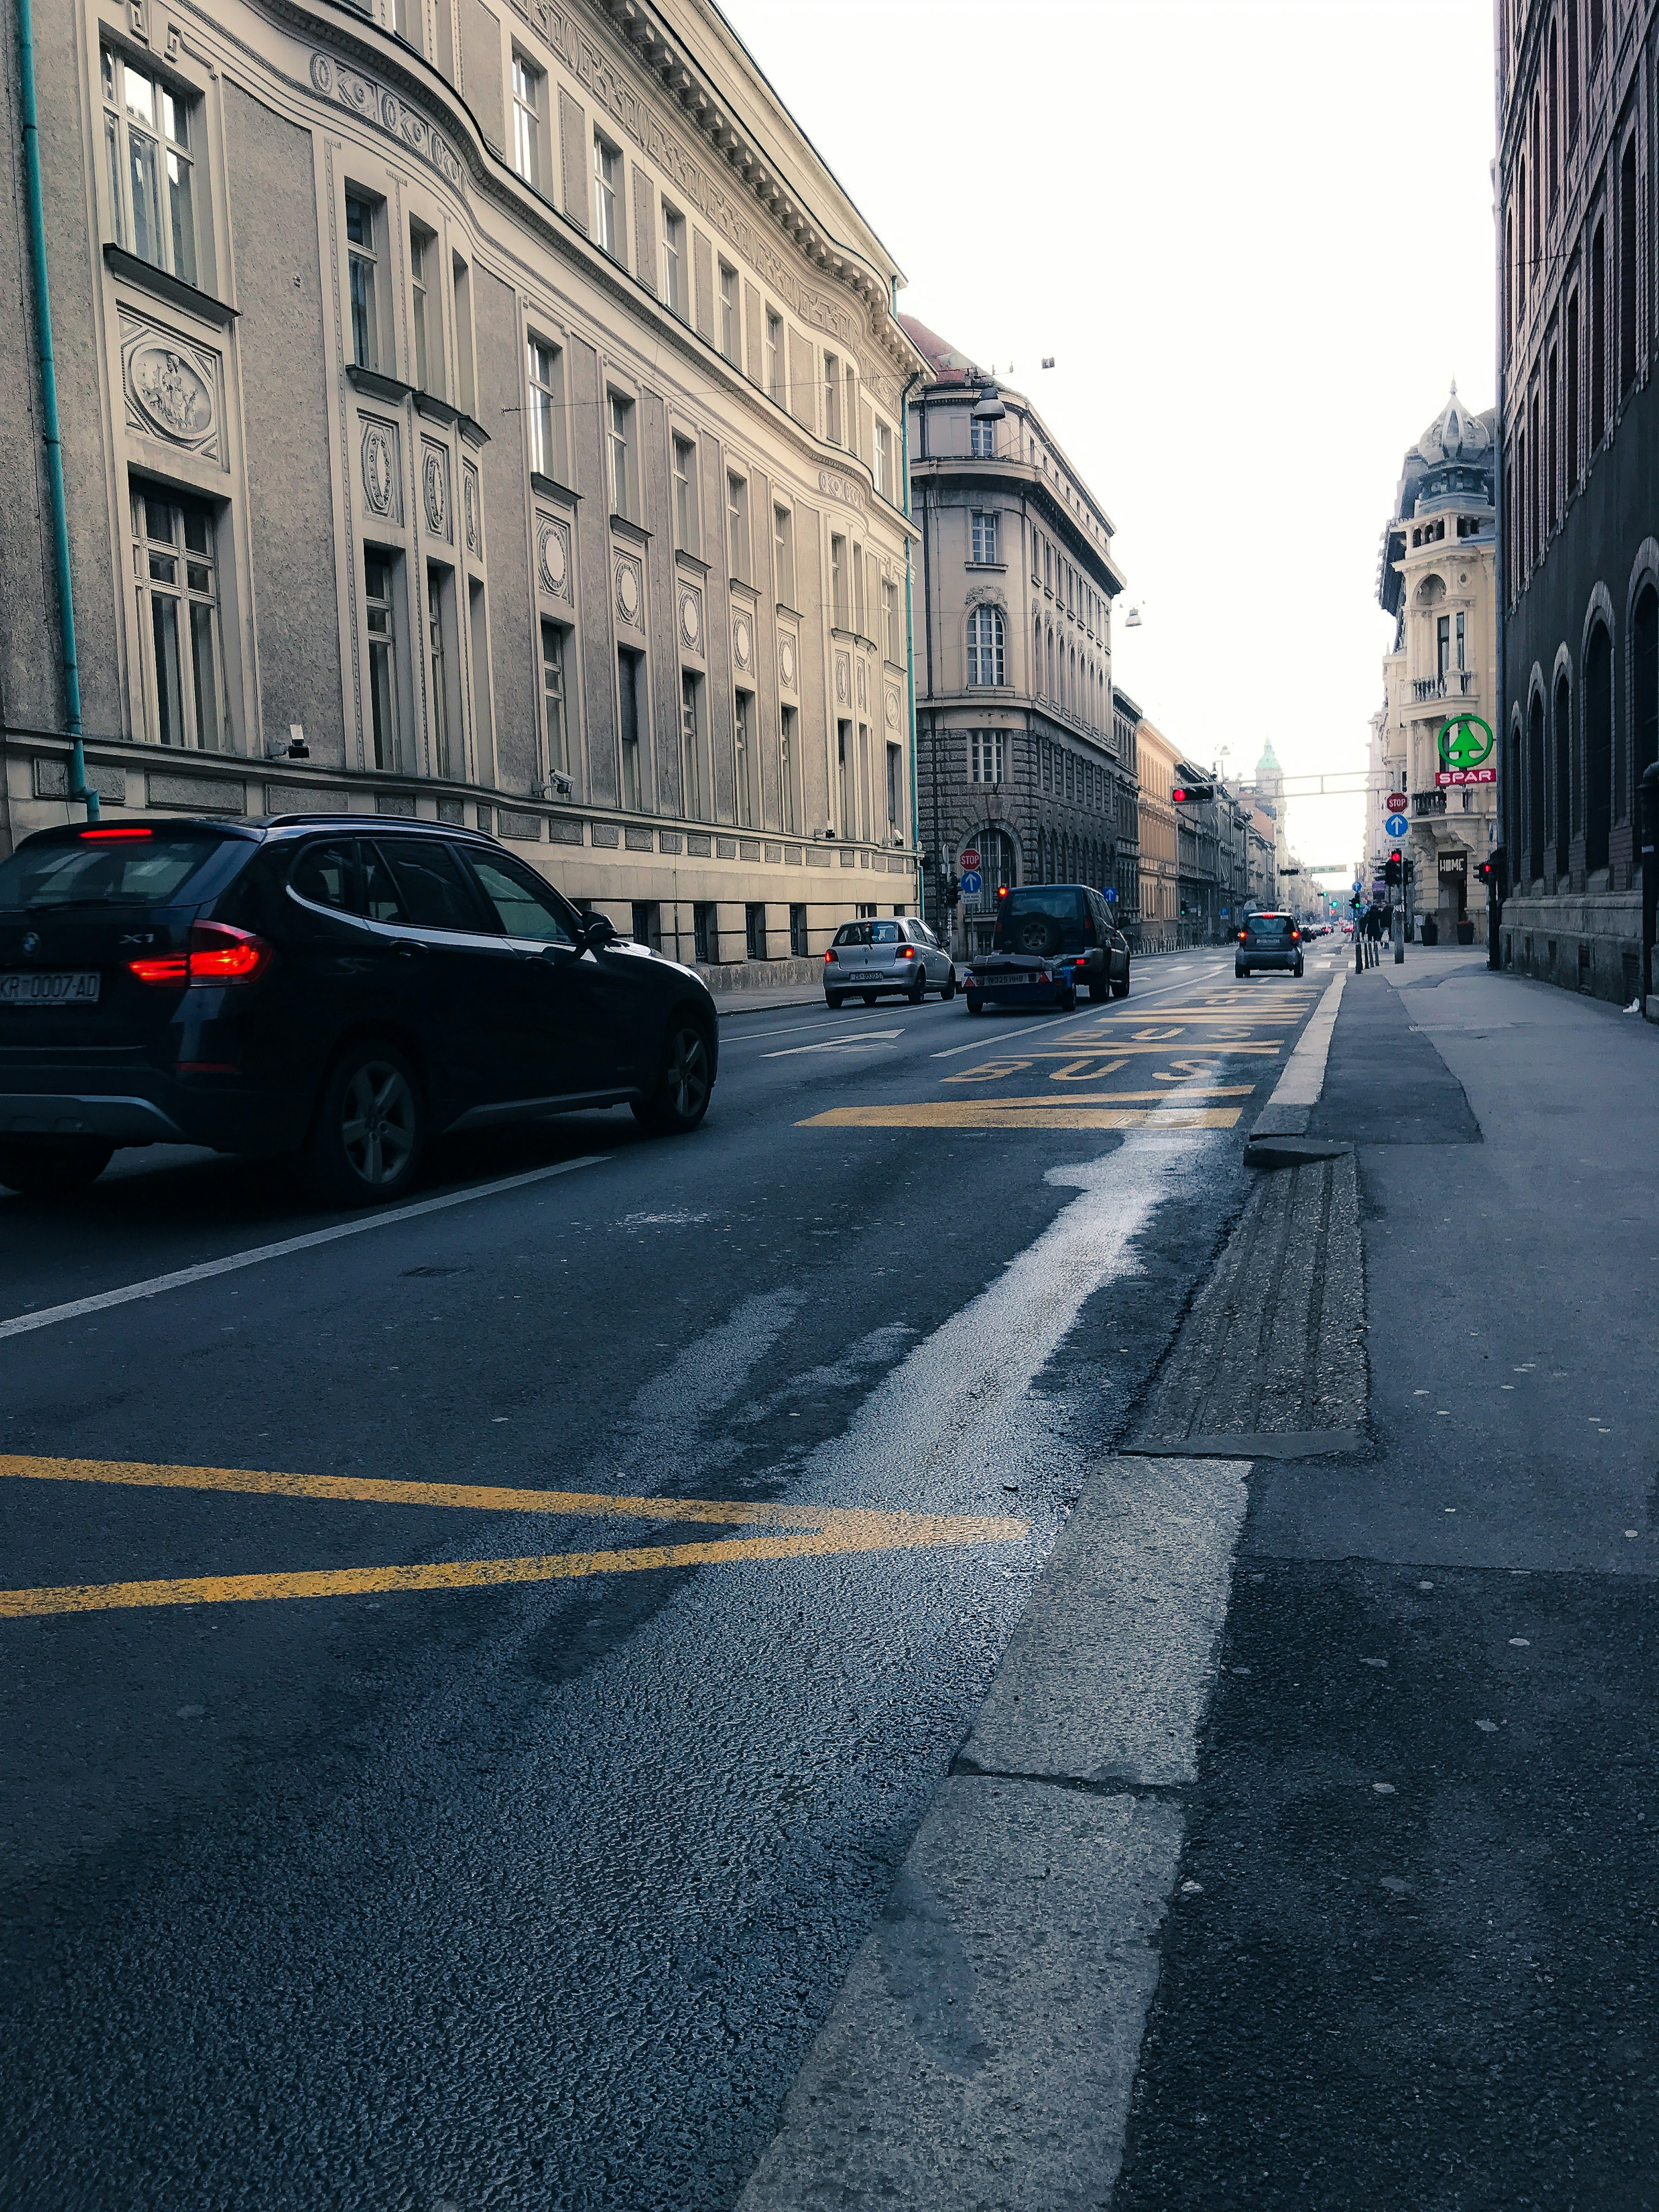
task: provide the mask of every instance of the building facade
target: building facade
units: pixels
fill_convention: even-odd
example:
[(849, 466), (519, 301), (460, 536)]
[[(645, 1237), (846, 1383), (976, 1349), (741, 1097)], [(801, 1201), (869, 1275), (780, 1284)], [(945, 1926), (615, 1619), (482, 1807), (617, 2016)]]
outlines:
[(1502, 808), (1509, 895), (1502, 911), (1502, 960), (1515, 969), (1626, 1004), (1641, 989), (1640, 869), (1635, 835), (1636, 787), (1659, 752), (1659, 411), (1655, 213), (1659, 0), (1500, 0), (1498, 10), (1501, 377)]
[(1170, 950), (1191, 940), (1182, 934), (1178, 821), (1170, 796), (1177, 779), (1178, 756), (1173, 744), (1144, 714), (1138, 717), (1139, 876), (1140, 876), (1139, 949), (1148, 951)]
[[(693, 0), (606, 6), (580, 0), (365, 0), (363, 10), (297, 0), (229, 0), (209, 12), (143, 0), (75, 0), (36, 15), (45, 204), (86, 758), (106, 811), (249, 814), (331, 808), (477, 823), (516, 843), (569, 894), (686, 960), (805, 956), (855, 910), (916, 905), (905, 629), (904, 398), (927, 368), (891, 311), (899, 272), (714, 7)], [(8, 382), (34, 431), (5, 444), (0, 658), (5, 754), (0, 836), (65, 819), (70, 757), (58, 604), (46, 560), (39, 331), (18, 313), (0, 331)], [(0, 210), (15, 297), (29, 296), (21, 188)], [(19, 57), (7, 15), (7, 99), (17, 100)]]
[[(929, 872), (928, 917), (966, 952), (989, 943), (998, 889), (1024, 882), (1079, 881), (1116, 890), (1122, 907), (1139, 895), (1133, 735), (1121, 731), (1111, 682), (1111, 603), (1124, 584), (1109, 553), (1113, 526), (1026, 398), (1002, 390), (921, 324), (902, 317), (934, 380), (911, 397), (909, 446), (913, 510), (918, 532), (915, 659), (919, 820)], [(957, 910), (945, 903), (951, 876), (968, 878)]]
[[(1384, 530), (1378, 565), (1377, 601), (1395, 623), (1393, 650), (1383, 659), (1385, 704), (1372, 726), (1372, 771), (1367, 794), (1366, 857), (1374, 882), (1394, 848), (1407, 852), (1414, 865), (1411, 906), (1414, 917), (1434, 917), (1441, 942), (1486, 941), (1486, 900), (1478, 871), (1498, 845), (1496, 413), (1472, 414), (1459, 401), (1455, 384), (1446, 404), (1405, 458), (1393, 514)], [(1388, 798), (1403, 793), (1410, 802), (1406, 839), (1388, 833)]]

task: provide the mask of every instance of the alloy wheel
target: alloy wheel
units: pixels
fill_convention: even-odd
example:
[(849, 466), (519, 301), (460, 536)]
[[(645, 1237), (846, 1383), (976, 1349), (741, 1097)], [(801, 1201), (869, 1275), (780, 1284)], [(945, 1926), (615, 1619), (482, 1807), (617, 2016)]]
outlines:
[(411, 1089), (401, 1069), (388, 1061), (368, 1060), (355, 1072), (345, 1091), (341, 1132), (343, 1149), (354, 1173), (368, 1186), (378, 1188), (397, 1182), (405, 1170), (416, 1144), (419, 1113)]
[(677, 1033), (671, 1043), (665, 1072), (664, 1088), (667, 1101), (677, 1115), (690, 1121), (702, 1111), (709, 1094), (708, 1056), (704, 1040), (695, 1029), (688, 1027)]

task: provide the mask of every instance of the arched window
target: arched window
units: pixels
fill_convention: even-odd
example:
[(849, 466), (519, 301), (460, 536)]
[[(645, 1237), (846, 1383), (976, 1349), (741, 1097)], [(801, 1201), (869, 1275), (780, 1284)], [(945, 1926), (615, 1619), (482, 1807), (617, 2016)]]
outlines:
[(1528, 872), (1530, 878), (1541, 878), (1545, 869), (1545, 711), (1542, 696), (1534, 695), (1530, 710), (1525, 789), (1528, 835)]
[(1054, 630), (1051, 623), (1047, 629), (1047, 655), (1048, 696), (1052, 702), (1057, 699), (1055, 684), (1055, 648)]
[(1042, 627), (1041, 617), (1034, 618), (1033, 629), (1033, 654), (1030, 683), (1033, 696), (1044, 696), (1043, 680)]
[(969, 912), (988, 916), (994, 912), (998, 890), (1004, 887), (1013, 887), (1018, 882), (1017, 860), (1013, 841), (1005, 830), (987, 826), (975, 833), (972, 842), (981, 854), (981, 890), (967, 902)]
[(968, 621), (969, 684), (1001, 686), (1005, 681), (1004, 623), (1000, 612), (994, 607), (983, 605), (973, 610)]
[(1605, 868), (1608, 864), (1608, 841), (1613, 805), (1613, 718), (1611, 641), (1605, 623), (1595, 623), (1585, 655), (1582, 725), (1584, 805), (1585, 871)]
[(1632, 616), (1632, 723), (1633, 743), (1632, 789), (1638, 794), (1645, 769), (1659, 758), (1659, 589), (1650, 579), (1638, 597)]
[(1554, 702), (1553, 738), (1554, 758), (1553, 822), (1555, 852), (1555, 872), (1558, 877), (1568, 874), (1573, 825), (1571, 811), (1571, 690), (1569, 679), (1564, 670), (1557, 682)]

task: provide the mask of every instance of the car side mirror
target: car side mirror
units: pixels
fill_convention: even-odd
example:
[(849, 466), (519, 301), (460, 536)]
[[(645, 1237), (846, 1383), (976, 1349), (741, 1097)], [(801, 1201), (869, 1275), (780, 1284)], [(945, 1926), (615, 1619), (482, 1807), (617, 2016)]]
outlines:
[(596, 951), (617, 940), (617, 933), (609, 917), (602, 913), (592, 913), (586, 918), (581, 934), (583, 949)]

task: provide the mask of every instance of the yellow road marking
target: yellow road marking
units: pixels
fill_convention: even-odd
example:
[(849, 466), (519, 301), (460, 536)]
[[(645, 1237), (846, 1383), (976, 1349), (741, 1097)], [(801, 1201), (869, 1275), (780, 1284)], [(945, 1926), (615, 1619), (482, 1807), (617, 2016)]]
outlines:
[(1051, 1103), (1037, 1097), (1001, 1102), (980, 1098), (842, 1108), (798, 1122), (799, 1127), (915, 1127), (1077, 1130), (1154, 1127), (1161, 1129), (1231, 1128), (1238, 1121), (1242, 1108), (1170, 1110), (1170, 1094), (1158, 1094), (1164, 1110), (1084, 1106), (1074, 1097)]
[(0, 1476), (193, 1489), (297, 1498), (767, 1527), (791, 1533), (605, 1551), (321, 1571), (196, 1577), (0, 1591), (0, 1617), (27, 1617), (100, 1610), (299, 1598), (335, 1598), (376, 1592), (474, 1588), (687, 1565), (731, 1564), (854, 1553), (1020, 1540), (1030, 1534), (1029, 1522), (1006, 1517), (951, 1516), (817, 1506), (802, 1503), (743, 1503), (526, 1490), (135, 1463), (3, 1456)]

